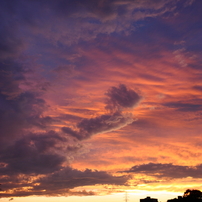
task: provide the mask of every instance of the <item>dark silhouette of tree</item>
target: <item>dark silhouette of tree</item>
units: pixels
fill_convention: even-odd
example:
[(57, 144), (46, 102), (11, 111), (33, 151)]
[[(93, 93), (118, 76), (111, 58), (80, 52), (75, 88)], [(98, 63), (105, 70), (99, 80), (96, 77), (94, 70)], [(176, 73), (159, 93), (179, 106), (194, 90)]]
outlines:
[(167, 202), (202, 202), (202, 192), (199, 190), (191, 189), (187, 189), (184, 193), (184, 195), (182, 196), (178, 196), (178, 198), (167, 200)]
[(184, 193), (183, 197), (184, 199), (195, 200), (202, 199), (202, 192), (199, 190), (192, 189), (194, 190), (187, 189)]

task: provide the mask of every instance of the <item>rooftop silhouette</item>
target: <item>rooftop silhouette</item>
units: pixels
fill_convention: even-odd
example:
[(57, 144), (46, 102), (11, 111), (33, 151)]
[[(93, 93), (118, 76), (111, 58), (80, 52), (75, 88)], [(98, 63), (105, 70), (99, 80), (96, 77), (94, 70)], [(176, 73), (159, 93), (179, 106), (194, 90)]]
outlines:
[(158, 199), (156, 199), (149, 197), (144, 198), (146, 199), (140, 199), (140, 202), (158, 202)]

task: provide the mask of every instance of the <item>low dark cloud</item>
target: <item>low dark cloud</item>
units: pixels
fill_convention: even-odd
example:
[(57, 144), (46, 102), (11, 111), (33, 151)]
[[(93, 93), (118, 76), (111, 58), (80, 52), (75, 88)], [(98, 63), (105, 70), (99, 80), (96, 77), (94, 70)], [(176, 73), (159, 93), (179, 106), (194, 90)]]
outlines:
[(78, 139), (79, 140), (81, 140), (89, 138), (93, 135), (99, 134), (100, 133), (104, 133), (119, 129), (133, 122), (134, 120), (132, 116), (127, 114), (125, 115), (118, 112), (117, 113), (111, 114), (107, 114), (94, 118), (88, 119), (84, 119), (80, 122), (77, 125), (76, 131), (68, 127), (64, 127), (63, 126), (62, 131)]
[(173, 108), (177, 110), (178, 111), (186, 112), (190, 112), (201, 111), (202, 109), (202, 104), (187, 103), (177, 102), (167, 102), (169, 103), (165, 103), (164, 106), (171, 108)]
[(121, 108), (133, 108), (138, 105), (142, 98), (139, 94), (137, 94), (134, 90), (128, 89), (127, 88), (124, 84), (120, 84), (119, 87), (114, 87), (110, 88), (106, 94), (108, 97), (106, 108), (107, 109), (109, 109), (113, 111), (116, 110), (121, 110)]
[(193, 90), (194, 89), (198, 91), (202, 91), (202, 86), (196, 85), (197, 86), (193, 86)]
[[(77, 170), (70, 167), (66, 167), (53, 173), (37, 179), (33, 181), (30, 181), (31, 177), (21, 176), (14, 176), (8, 177), (4, 179), (1, 179), (3, 189), (6, 191), (13, 188), (16, 188), (14, 192), (10, 193), (6, 192), (1, 194), (2, 197), (25, 196), (36, 195), (66, 195), (94, 195), (97, 193), (83, 191), (81, 192), (73, 192), (70, 190), (76, 187), (96, 185), (99, 184), (103, 185), (107, 184), (114, 185), (125, 185), (129, 178), (126, 176), (114, 176), (104, 171), (100, 171), (87, 169), (83, 171)], [(22, 187), (29, 187), (29, 192), (19, 189)], [(6, 183), (11, 181), (12, 179), (12, 183)]]
[(133, 166), (132, 168), (127, 171), (123, 171), (129, 173), (135, 173), (140, 174), (140, 173), (151, 176), (154, 176), (158, 178), (184, 178), (189, 177), (198, 178), (202, 178), (202, 164), (195, 166), (184, 166), (169, 164), (165, 164), (157, 163), (159, 164), (152, 163), (148, 163), (150, 164), (145, 164)]
[(119, 177), (115, 176), (113, 176), (104, 171), (93, 171), (89, 169), (87, 169), (84, 171), (77, 170), (69, 167), (48, 176), (35, 181), (38, 183), (40, 183), (40, 185), (34, 187), (34, 190), (46, 190), (49, 192), (54, 190), (57, 194), (57, 190), (64, 189), (70, 189), (81, 186), (86, 186), (98, 184), (106, 184), (123, 185), (127, 182), (128, 178), (129, 177), (123, 176)]
[(20, 137), (25, 131), (25, 130), (36, 127), (37, 128), (45, 129), (47, 125), (48, 125), (52, 122), (52, 118), (48, 116), (43, 116), (43, 113), (47, 108), (46, 102), (36, 94), (32, 92), (23, 92), (18, 95), (14, 97), (10, 97), (5, 94), (8, 92), (4, 92), (0, 93), (0, 126), (1, 130), (0, 139), (1, 141), (0, 145), (2, 144), (1, 148), (7, 145), (7, 143), (14, 141), (15, 139)]
[[(62, 163), (66, 162), (66, 157), (61, 154), (63, 148), (60, 147), (61, 142), (66, 142), (67, 140), (55, 132), (51, 131), (47, 133), (26, 135), (26, 136), (18, 140), (12, 145), (3, 150), (0, 155), (0, 161), (2, 166), (0, 168), (0, 175), (7, 175), (28, 174), (34, 174), (36, 175), (41, 174), (45, 174), (53, 172), (58, 170), (62, 168)], [(59, 153), (56, 151), (60, 151)]]

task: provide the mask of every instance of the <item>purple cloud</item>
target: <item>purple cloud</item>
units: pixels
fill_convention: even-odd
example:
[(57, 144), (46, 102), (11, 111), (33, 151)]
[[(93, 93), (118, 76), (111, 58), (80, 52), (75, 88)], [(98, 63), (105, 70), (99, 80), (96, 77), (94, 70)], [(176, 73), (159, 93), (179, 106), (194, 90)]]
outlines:
[(202, 101), (202, 100), (198, 100), (198, 102), (199, 104), (196, 104), (195, 104), (193, 99), (193, 103), (189, 103), (177, 102), (169, 102), (164, 104), (164, 106), (171, 108), (173, 108), (177, 110), (178, 111), (189, 112), (202, 111), (202, 104), (199, 103), (201, 103)]
[(0, 142), (1, 148), (5, 147), (8, 143), (13, 141), (17, 138), (18, 138), (23, 134), (26, 129), (37, 127), (43, 129), (52, 122), (52, 118), (48, 116), (44, 116), (42, 115), (43, 113), (47, 108), (46, 102), (41, 98), (37, 96), (37, 94), (30, 92), (23, 92), (21, 93), (17, 96), (13, 98), (8, 98), (10, 97), (6, 96), (6, 92), (2, 93), (4, 94), (0, 94), (0, 129), (1, 127)]
[[(104, 171), (99, 171), (95, 170), (93, 171), (89, 169), (82, 171), (75, 169), (70, 168), (72, 167), (67, 167), (53, 173), (37, 179), (31, 182), (30, 181), (30, 177), (23, 176), (23, 180), (20, 176), (10, 176), (1, 180), (4, 191), (14, 188), (20, 188), (11, 193), (6, 192), (1, 194), (2, 197), (25, 196), (36, 195), (49, 195), (47, 196), (54, 195), (93, 195), (97, 193), (83, 191), (81, 192), (72, 192), (71, 189), (82, 186), (87, 186), (100, 184), (104, 185), (108, 184), (113, 185), (125, 185), (129, 178), (126, 176), (114, 176)], [(29, 192), (20, 190), (21, 187), (29, 187)], [(11, 181), (13, 183), (6, 183)]]
[(100, 133), (104, 133), (116, 130), (126, 126), (134, 121), (133, 115), (128, 113), (123, 113), (123, 110), (128, 108), (132, 109), (133, 108), (139, 104), (142, 98), (142, 97), (138, 95), (135, 91), (128, 89), (127, 89), (125, 85), (121, 84), (118, 88), (114, 87), (110, 88), (106, 94), (108, 97), (106, 108), (106, 109), (110, 109), (111, 113), (108, 113), (94, 118), (88, 119), (84, 119), (81, 121), (76, 125), (76, 129), (73, 129), (69, 127), (63, 127), (62, 130), (65, 133), (79, 140), (87, 139), (93, 135), (99, 134)]
[(202, 164), (195, 166), (185, 166), (169, 164), (165, 164), (157, 163), (159, 164), (152, 163), (148, 163), (150, 164), (145, 164), (133, 166), (132, 168), (126, 171), (122, 171), (124, 172), (131, 173), (142, 173), (146, 175), (158, 177), (156, 178), (187, 178), (185, 177), (201, 178), (202, 176)]
[(114, 87), (110, 88), (106, 94), (108, 97), (106, 108), (107, 109), (114, 110), (118, 110), (121, 108), (133, 108), (139, 104), (142, 99), (143, 98), (134, 91), (130, 89), (126, 89), (128, 88), (123, 84), (120, 84), (119, 87)]
[(96, 171), (98, 170), (93, 171), (89, 169), (87, 169), (83, 171), (78, 170), (68, 167), (51, 175), (43, 178), (41, 178), (35, 182), (40, 183), (40, 185), (36, 186), (34, 186), (34, 190), (42, 190), (46, 189), (48, 191), (46, 192), (54, 191), (56, 194), (58, 190), (63, 189), (72, 189), (76, 187), (82, 186), (86, 186), (98, 184), (106, 184), (123, 185), (127, 182), (128, 178), (127, 176), (123, 176), (117, 177), (118, 176), (113, 176), (104, 171)]
[(99, 134), (100, 133), (104, 133), (119, 129), (133, 122), (134, 120), (132, 116), (127, 114), (122, 114), (118, 112), (117, 112), (113, 114), (107, 114), (94, 118), (88, 119), (84, 119), (80, 122), (77, 125), (77, 130), (74, 130), (68, 127), (64, 127), (63, 126), (62, 131), (78, 139), (79, 140), (81, 140), (89, 138), (93, 135)]
[[(66, 160), (65, 156), (61, 155), (62, 149), (59, 145), (63, 142), (66, 142), (66, 139), (62, 137), (54, 131), (51, 131), (47, 133), (37, 134), (31, 134), (24, 137), (18, 140), (12, 145), (3, 150), (0, 155), (0, 163), (5, 166), (0, 167), (0, 173), (3, 175), (16, 175), (20, 173), (27, 174), (36, 174), (34, 175), (49, 173), (53, 172), (62, 168), (62, 165)], [(60, 154), (57, 153), (57, 150), (60, 150)]]

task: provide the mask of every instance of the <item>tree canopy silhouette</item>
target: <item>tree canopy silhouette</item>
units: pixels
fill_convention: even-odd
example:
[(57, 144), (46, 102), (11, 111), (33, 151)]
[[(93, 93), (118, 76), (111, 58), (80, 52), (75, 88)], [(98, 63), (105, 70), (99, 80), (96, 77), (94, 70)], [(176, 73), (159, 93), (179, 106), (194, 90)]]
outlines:
[(184, 193), (183, 198), (188, 198), (192, 199), (190, 198), (195, 199), (202, 199), (202, 192), (199, 190), (192, 189), (194, 190), (187, 189)]
[(202, 202), (202, 192), (200, 190), (192, 189), (187, 189), (184, 193), (182, 197), (180, 196), (178, 196), (178, 198), (167, 200), (167, 202)]

